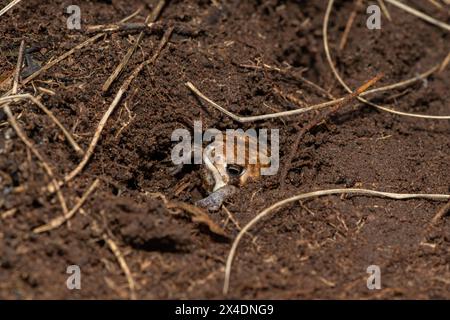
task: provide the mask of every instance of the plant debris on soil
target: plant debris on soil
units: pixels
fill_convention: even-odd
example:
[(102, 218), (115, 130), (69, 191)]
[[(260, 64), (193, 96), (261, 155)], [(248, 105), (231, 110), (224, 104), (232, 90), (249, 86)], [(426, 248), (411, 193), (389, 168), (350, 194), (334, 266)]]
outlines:
[[(106, 123), (90, 160), (79, 174), (60, 188), (70, 212), (97, 178), (99, 183), (74, 215), (59, 227), (39, 234), (32, 231), (63, 215), (59, 199), (46, 188), (51, 182), (45, 170), (9, 124), (6, 114), (0, 108), (0, 299), (98, 299), (127, 298), (152, 299), (223, 298), (224, 265), (234, 236), (260, 211), (289, 196), (320, 189), (353, 187), (403, 193), (450, 193), (450, 121), (410, 118), (384, 112), (351, 100), (335, 114), (306, 133), (298, 145), (281, 189), (280, 172), (249, 183), (225, 202), (224, 209), (207, 215), (192, 205), (207, 194), (202, 186), (201, 167), (195, 164), (176, 171), (171, 160), (173, 130), (184, 128), (192, 132), (194, 121), (202, 121), (204, 128), (280, 129), (280, 170), (285, 166), (300, 129), (317, 117), (320, 111), (241, 125), (198, 99), (184, 83), (192, 82), (202, 93), (234, 113), (245, 116), (285, 111), (322, 102), (348, 94), (334, 77), (325, 57), (322, 26), (328, 1), (252, 1), (174, 1), (167, 1), (151, 30), (105, 31), (100, 37), (20, 87), (20, 92), (37, 96), (69, 132), (82, 149), (87, 151), (100, 121), (126, 78), (145, 60), (153, 57), (167, 28), (175, 28), (154, 63), (146, 65), (134, 79)], [(438, 222), (432, 219), (447, 203), (418, 199), (401, 201), (350, 195), (322, 197), (287, 205), (255, 227), (243, 239), (234, 263), (229, 298), (265, 299), (362, 298), (450, 299), (450, 219), (443, 212)], [(357, 88), (381, 72), (385, 74), (376, 87), (394, 83), (419, 75), (444, 60), (450, 51), (450, 33), (388, 4), (391, 21), (382, 14), (382, 28), (374, 31), (366, 28), (366, 6), (377, 1), (362, 1), (342, 51), (338, 48), (348, 20), (355, 7), (354, 1), (336, 1), (330, 18), (329, 43), (336, 67), (351, 88)], [(31, 0), (21, 2), (0, 17), (0, 92), (2, 96), (11, 90), (20, 44), (23, 39), (34, 62), (41, 67), (95, 35), (87, 26), (114, 24), (141, 9), (129, 22), (142, 24), (159, 0), (47, 1)], [(53, 171), (59, 182), (83, 159), (67, 141), (60, 128), (33, 102), (25, 100), (9, 104), (19, 124)], [(443, 116), (450, 114), (450, 65), (424, 80), (370, 97), (371, 101), (405, 112)], [(442, 1), (442, 9), (428, 1), (410, 0), (407, 4), (449, 24), (450, 10)], [(143, 36), (130, 60), (106, 92), (102, 87), (143, 31)], [(82, 275), (82, 290), (69, 290), (66, 285), (69, 265), (79, 265)], [(67, 29), (68, 5), (81, 7), (81, 30)], [(368, 266), (380, 266), (382, 289), (367, 289)], [(301, 79), (307, 79), (323, 89), (319, 90)], [(11, 1), (1, 0), (0, 9)]]

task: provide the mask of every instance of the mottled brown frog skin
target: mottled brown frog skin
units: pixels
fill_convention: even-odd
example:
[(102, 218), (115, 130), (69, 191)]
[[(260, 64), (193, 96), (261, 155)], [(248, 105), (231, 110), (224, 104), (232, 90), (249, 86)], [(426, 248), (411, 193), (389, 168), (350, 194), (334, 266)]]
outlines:
[(256, 139), (245, 135), (236, 135), (236, 139), (234, 145), (234, 150), (235, 156), (239, 149), (239, 143), (245, 151), (244, 164), (227, 163), (226, 158), (226, 148), (227, 136), (224, 137), (223, 152), (224, 158), (215, 157), (215, 153), (214, 146), (211, 144), (206, 147), (203, 159), (204, 165), (202, 169), (202, 174), (204, 189), (211, 193), (208, 197), (197, 202), (197, 205), (208, 208), (211, 212), (219, 209), (223, 201), (231, 195), (236, 192), (237, 188), (243, 187), (247, 181), (260, 178), (262, 163), (257, 155), (255, 163), (250, 163), (250, 154), (258, 155), (257, 150), (257, 141), (253, 140), (250, 144), (250, 139)]

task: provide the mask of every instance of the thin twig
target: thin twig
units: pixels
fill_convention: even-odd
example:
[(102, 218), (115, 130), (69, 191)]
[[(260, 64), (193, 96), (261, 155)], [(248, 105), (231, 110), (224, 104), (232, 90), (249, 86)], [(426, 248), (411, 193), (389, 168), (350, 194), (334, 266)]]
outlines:
[(94, 42), (104, 34), (97, 34), (71, 49), (57, 58), (51, 61), (45, 65), (37, 71), (21, 81), (21, 86), (25, 85), (36, 78), (37, 77), (42, 73), (48, 70), (59, 63), (64, 60), (75, 52), (89, 45)]
[(226, 264), (223, 291), (224, 295), (228, 294), (229, 288), (232, 262), (233, 262), (239, 242), (248, 230), (263, 218), (275, 210), (287, 204), (304, 199), (312, 198), (326, 195), (345, 194), (353, 194), (365, 196), (383, 197), (397, 200), (416, 199), (422, 199), (435, 200), (437, 201), (450, 199), (450, 195), (444, 194), (407, 194), (383, 192), (365, 189), (350, 188), (348, 189), (332, 189), (315, 191), (307, 193), (303, 193), (280, 201), (265, 209), (259, 213), (248, 223), (241, 230), (236, 237), (229, 252)]
[(24, 58), (25, 45), (25, 41), (23, 40), (22, 39), (19, 49), (19, 51), (17, 63), (13, 79), (12, 93), (15, 94), (17, 94), (19, 85), (20, 77), (21, 70)]
[(59, 216), (55, 218), (48, 223), (36, 228), (32, 231), (35, 233), (40, 233), (49, 231), (55, 229), (59, 227), (74, 216), (77, 211), (81, 208), (84, 203), (91, 194), (97, 187), (99, 183), (99, 179), (96, 179), (83, 195), (78, 202), (68, 213), (63, 216)]
[[(323, 28), (323, 36), (324, 48), (329, 65), (334, 75), (339, 82), (345, 89), (348, 93), (352, 92), (351, 88), (346, 84), (339, 74), (334, 65), (329, 48), (328, 39), (328, 29), (329, 19), (333, 6), (334, 0), (329, 0), (324, 19)], [(425, 115), (410, 113), (403, 112), (375, 104), (363, 98), (364, 94), (356, 98), (359, 100), (359, 101), (383, 111), (399, 115), (427, 119), (433, 119), (446, 120), (450, 119), (450, 116), (441, 116)], [(378, 88), (373, 90), (367, 91), (366, 94), (382, 91)], [(431, 73), (437, 70), (439, 66), (430, 69)], [(397, 85), (391, 85), (390, 88), (391, 89)], [(409, 82), (408, 80), (403, 82)]]
[[(122, 60), (113, 72), (108, 78), (102, 87), (102, 92), (107, 92), (112, 84), (115, 80), (121, 73), (128, 63), (131, 57), (139, 45), (143, 38), (145, 33), (144, 31), (141, 31), (138, 36), (133, 46), (131, 46)], [(158, 18), (165, 4), (166, 0), (160, 0), (157, 5), (155, 9), (149, 14), (145, 20), (144, 24), (152, 23)]]
[(225, 205), (222, 206), (223, 209), (226, 213), (228, 217), (233, 223), (238, 230), (241, 230), (241, 227), (239, 223), (231, 212), (227, 209)]
[(432, 224), (437, 224), (450, 210), (450, 202), (449, 202), (441, 208), (432, 219)]
[[(124, 82), (118, 91), (114, 99), (100, 121), (94, 134), (93, 138), (80, 163), (68, 174), (64, 178), (59, 184), (59, 187), (73, 179), (76, 176), (82, 171), (94, 152), (96, 146), (101, 136), (101, 134), (109, 118), (121, 100), (124, 94), (127, 90), (132, 81), (136, 78), (145, 66), (155, 63), (161, 51), (169, 40), (173, 30), (173, 27), (168, 29), (162, 38), (156, 51), (150, 59), (146, 60), (136, 67), (130, 75)], [(48, 191), (52, 193), (56, 190), (50, 184), (48, 187)]]
[(441, 4), (435, 0), (428, 0), (429, 2), (437, 8), (439, 9), (443, 9), (443, 8), (442, 4)]
[(440, 74), (442, 72), (443, 72), (450, 62), (450, 51), (442, 63), (439, 69)]
[(2, 219), (6, 219), (11, 217), (17, 212), (17, 208), (13, 208), (11, 209), (10, 209), (6, 211), (1, 214), (0, 213), (0, 218)]
[(349, 17), (344, 31), (339, 45), (339, 49), (341, 52), (344, 48), (348, 38), (348, 36), (352, 27), (358, 11), (362, 4), (362, 0), (355, 0), (355, 3), (354, 8)]
[(0, 11), (0, 17), (16, 5), (23, 0), (14, 0), (12, 1), (1, 10)]
[(438, 20), (430, 16), (425, 14), (420, 11), (409, 6), (399, 1), (395, 0), (384, 0), (387, 2), (409, 13), (426, 21), (443, 29), (447, 31), (450, 31), (450, 25), (444, 22)]
[(380, 6), (381, 9), (388, 20), (388, 21), (392, 21), (392, 19), (389, 11), (384, 1), (385, 0), (378, 0), (378, 2)]
[(95, 25), (87, 26), (86, 29), (87, 33), (96, 33), (98, 32), (109, 33), (127, 31), (148, 31), (159, 30), (164, 25), (150, 22), (151, 23), (139, 22), (135, 22), (133, 23), (108, 24), (100, 25)]
[(157, 21), (159, 22), (147, 23), (143, 22), (127, 23), (112, 24), (98, 25), (87, 26), (85, 31), (89, 34), (101, 32), (104, 33), (113, 33), (118, 32), (122, 34), (130, 34), (141, 31), (146, 34), (155, 35), (162, 35), (167, 28), (172, 25), (175, 27), (173, 33), (185, 37), (194, 37), (199, 35), (202, 31), (197, 29), (191, 28), (181, 24), (170, 22)]
[(136, 292), (136, 285), (129, 268), (123, 255), (118, 247), (114, 241), (105, 233), (103, 235), (104, 242), (105, 241), (115, 256), (121, 268), (125, 274), (130, 290), (130, 298), (131, 300), (135, 300), (137, 299)]
[(295, 95), (288, 93), (283, 92), (282, 90), (276, 87), (273, 87), (273, 92), (278, 95), (287, 100), (295, 104), (300, 107), (305, 108), (303, 107), (308, 107), (305, 102), (296, 97)]

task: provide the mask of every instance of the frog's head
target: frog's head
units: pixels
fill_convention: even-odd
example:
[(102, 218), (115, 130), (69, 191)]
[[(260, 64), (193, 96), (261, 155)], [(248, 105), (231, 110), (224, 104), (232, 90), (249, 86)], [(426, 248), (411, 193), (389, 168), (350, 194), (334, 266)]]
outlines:
[[(241, 187), (245, 185), (247, 181), (259, 178), (261, 170), (261, 162), (258, 156), (257, 149), (256, 140), (252, 137), (245, 135), (237, 135), (232, 147), (227, 149), (226, 145), (227, 137), (222, 144), (212, 143), (205, 148), (203, 156), (204, 168), (202, 173), (205, 189), (209, 192), (214, 192), (225, 186), (230, 185)], [(225, 152), (230, 152), (229, 150), (234, 153), (230, 156)], [(253, 161), (250, 160), (253, 155)], [(217, 150), (218, 146), (221, 149)], [(242, 153), (240, 156), (238, 153)]]
[[(259, 178), (261, 174), (261, 162), (257, 150), (256, 139), (245, 134), (233, 136), (233, 143), (231, 148), (227, 148), (227, 139), (226, 136), (223, 143), (213, 142), (205, 148), (203, 155), (203, 160), (204, 166), (202, 170), (202, 176), (205, 190), (212, 194), (198, 203), (200, 205), (205, 206), (212, 201), (204, 201), (210, 198), (214, 200), (214, 208), (218, 208), (225, 198), (235, 192), (236, 188), (243, 187), (248, 181)], [(231, 157), (225, 153), (230, 151), (234, 153)]]

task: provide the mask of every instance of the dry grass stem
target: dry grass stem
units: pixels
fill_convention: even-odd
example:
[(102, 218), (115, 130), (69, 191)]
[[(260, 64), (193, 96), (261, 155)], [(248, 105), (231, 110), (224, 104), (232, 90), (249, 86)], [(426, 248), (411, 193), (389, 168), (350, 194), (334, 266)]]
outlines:
[(440, 73), (444, 71), (450, 62), (450, 51), (442, 63), (439, 69), (439, 71)]
[(137, 299), (136, 290), (136, 284), (124, 257), (119, 248), (113, 240), (105, 233), (103, 235), (104, 242), (105, 241), (112, 252), (115, 256), (117, 260), (127, 279), (130, 291), (130, 298), (131, 300), (135, 300)]
[(384, 0), (387, 2), (417, 17), (426, 21), (443, 29), (447, 31), (450, 31), (450, 25), (444, 22), (438, 20), (428, 15), (424, 14), (424, 13), (405, 4), (397, 0)]
[[(292, 116), (297, 115), (314, 110), (322, 109), (323, 108), (333, 106), (342, 102), (346, 98), (344, 97), (318, 104), (298, 109), (273, 113), (254, 116), (239, 116), (229, 111), (207, 97), (194, 86), (191, 82), (187, 82), (186, 85), (194, 94), (215, 108), (228, 116), (234, 120), (241, 123), (245, 123), (276, 118)], [(429, 70), (415, 77), (393, 84), (365, 91), (359, 95), (358, 99), (362, 99), (361, 97), (377, 93), (395, 89), (406, 86), (426, 78), (437, 70), (438, 70), (439, 66), (435, 66)], [(443, 119), (450, 119), (450, 116), (433, 116), (419, 115), (411, 114), (414, 116), (422, 118)], [(382, 109), (381, 110), (403, 115), (412, 115), (382, 107), (378, 107)]]
[(437, 224), (450, 210), (450, 202), (449, 202), (439, 210), (433, 218), (432, 220), (432, 224)]
[(339, 45), (339, 50), (343, 50), (347, 42), (348, 36), (352, 27), (358, 11), (360, 8), (362, 4), (362, 0), (355, 0), (355, 3), (354, 8), (349, 17), (344, 31)]
[(392, 21), (392, 19), (389, 11), (384, 1), (385, 0), (378, 0), (378, 2), (382, 11), (383, 11), (383, 13), (386, 17), (389, 20), (387, 21)]
[(428, 0), (429, 2), (437, 8), (439, 9), (443, 9), (443, 5), (437, 1), (435, 0)]
[(2, 219), (6, 219), (12, 217), (17, 211), (17, 209), (15, 208), (11, 208), (13, 209), (10, 209), (2, 213), (0, 216)]
[[(28, 138), (15, 118), (8, 104), (2, 107), (4, 111), (7, 116), (8, 121), (15, 131), (18, 136), (22, 141), (43, 165), (44, 169), (49, 177), (53, 186), (57, 186), (57, 182), (54, 176), (53, 172), (51, 168), (47, 163), (39, 152)], [(25, 47), (25, 43), (26, 42), (22, 41), (19, 50), (18, 59), (14, 76), (14, 82), (11, 91), (14, 94), (16, 94), (19, 86), (19, 80), (20, 74), (22, 67)], [(57, 195), (59, 201), (64, 215), (68, 213), (66, 202), (60, 190), (58, 190)]]
[(20, 2), (23, 0), (14, 0), (12, 1), (1, 10), (0, 11), (0, 17), (4, 14), (11, 9)]

